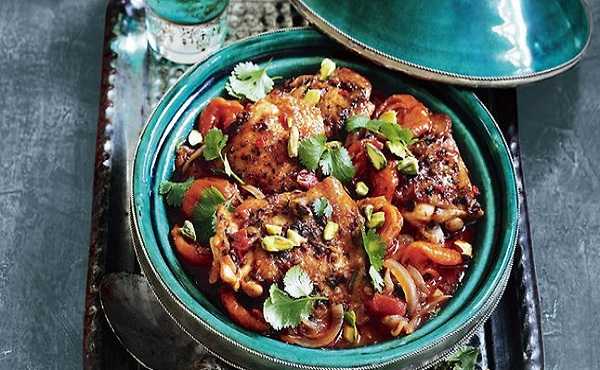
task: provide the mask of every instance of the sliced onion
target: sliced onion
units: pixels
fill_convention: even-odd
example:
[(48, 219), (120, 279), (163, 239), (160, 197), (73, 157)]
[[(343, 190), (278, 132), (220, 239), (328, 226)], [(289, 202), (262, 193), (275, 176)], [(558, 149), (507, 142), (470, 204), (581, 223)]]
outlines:
[(414, 318), (410, 320), (408, 324), (405, 326), (405, 330), (406, 334), (410, 334), (413, 333), (420, 324), (421, 320), (421, 316), (415, 316)]
[(436, 297), (431, 301), (424, 306), (421, 311), (423, 314), (427, 314), (432, 312), (441, 304), (445, 302), (453, 296), (449, 295), (442, 295)]
[(393, 281), (392, 281), (389, 269), (386, 269), (386, 271), (384, 275), (384, 288), (382, 292), (381, 293), (385, 295), (391, 295), (393, 292), (394, 288)]
[(258, 188), (254, 186), (247, 184), (245, 184), (240, 187), (249, 193), (257, 199), (264, 199), (265, 197), (264, 193)]
[(406, 268), (396, 261), (391, 259), (384, 260), (384, 266), (389, 269), (392, 274), (396, 279), (403, 290), (406, 299), (408, 312), (410, 317), (414, 317), (417, 312), (418, 306), (418, 295), (416, 286), (414, 280), (409, 273)]
[(343, 323), (344, 311), (342, 304), (337, 304), (331, 307), (331, 321), (329, 327), (321, 333), (318, 337), (312, 338), (301, 337), (290, 335), (283, 335), (281, 339), (287, 342), (305, 347), (314, 348), (318, 348), (326, 346), (335, 340), (338, 336), (342, 328)]
[(391, 335), (395, 337), (401, 334), (403, 330), (408, 324), (408, 320), (402, 316), (398, 315), (390, 315), (382, 318), (381, 322), (385, 325), (391, 329)]
[(414, 266), (408, 264), (407, 269), (407, 270), (413, 279), (416, 285), (422, 293), (428, 294), (429, 293), (429, 289), (427, 285), (424, 280), (423, 276), (421, 274)]

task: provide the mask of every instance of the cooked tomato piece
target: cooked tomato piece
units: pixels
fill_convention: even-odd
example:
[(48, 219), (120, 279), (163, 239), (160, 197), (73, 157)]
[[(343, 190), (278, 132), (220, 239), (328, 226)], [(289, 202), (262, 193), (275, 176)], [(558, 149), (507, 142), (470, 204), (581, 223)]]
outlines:
[(207, 177), (195, 180), (184, 196), (181, 208), (187, 218), (192, 218), (195, 206), (200, 199), (204, 190), (212, 186), (219, 190), (226, 199), (232, 198), (237, 192), (237, 188), (227, 180), (218, 178)]
[(251, 243), (247, 233), (246, 229), (241, 229), (243, 230), (239, 230), (232, 235), (232, 247), (236, 252), (239, 258), (241, 259), (251, 247)]
[(371, 186), (373, 190), (372, 196), (384, 196), (388, 201), (392, 201), (394, 195), (397, 187), (399, 183), (399, 179), (398, 174), (396, 167), (396, 161), (389, 161), (387, 166), (383, 169), (379, 171), (375, 172), (371, 178)]
[(377, 316), (399, 315), (404, 316), (406, 313), (406, 303), (400, 299), (396, 297), (376, 293), (371, 300), (366, 303), (366, 307), (368, 311)]
[(461, 264), (463, 261), (461, 254), (457, 251), (453, 249), (443, 247), (443, 246), (428, 242), (421, 241), (417, 241), (412, 243), (402, 252), (402, 261), (411, 261), (417, 264), (423, 264), (426, 260), (430, 260), (435, 263), (446, 266), (453, 266)]
[(219, 97), (212, 100), (205, 108), (199, 117), (197, 123), (199, 131), (204, 135), (212, 128), (217, 128), (225, 130), (234, 122), (238, 114), (242, 112), (244, 108), (238, 101), (229, 100)]
[(210, 250), (188, 240), (181, 234), (179, 225), (175, 225), (170, 232), (178, 255), (182, 261), (190, 266), (194, 267), (207, 266), (211, 264), (212, 260), (212, 254)]
[(268, 330), (268, 325), (260, 315), (260, 311), (252, 310), (250, 311), (240, 304), (236, 297), (234, 292), (228, 289), (222, 288), (220, 291), (220, 299), (225, 309), (235, 322), (246, 329), (258, 332), (264, 332)]

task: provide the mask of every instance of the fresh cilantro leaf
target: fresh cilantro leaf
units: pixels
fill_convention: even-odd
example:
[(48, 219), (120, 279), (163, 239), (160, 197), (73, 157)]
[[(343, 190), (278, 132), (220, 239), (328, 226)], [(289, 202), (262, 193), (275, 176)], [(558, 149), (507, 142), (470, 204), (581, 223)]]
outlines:
[(397, 124), (380, 120), (370, 120), (367, 116), (361, 115), (350, 117), (346, 122), (346, 131), (352, 132), (362, 128), (366, 129), (374, 133), (381, 135), (390, 141), (400, 141), (407, 145), (411, 145), (416, 141), (410, 129), (404, 128)]
[(347, 151), (344, 147), (338, 146), (340, 147), (327, 148), (322, 157), (319, 163), (322, 173), (327, 176), (332, 175), (342, 182), (349, 182), (354, 176), (356, 171), (352, 161)]
[(268, 76), (266, 67), (261, 67), (251, 62), (244, 62), (237, 64), (230, 76), (226, 85), (227, 92), (231, 95), (238, 98), (247, 98), (247, 99), (255, 102), (264, 97), (272, 90), (274, 83), (272, 78)]
[(266, 299), (263, 306), (263, 314), (266, 321), (276, 330), (280, 330), (284, 328), (297, 326), (302, 320), (307, 319), (312, 312), (315, 300), (326, 299), (322, 297), (306, 297), (295, 299), (288, 296), (285, 291), (278, 288), (276, 284), (272, 284), (269, 291), (269, 298)]
[(410, 145), (414, 143), (415, 139), (412, 133), (409, 129), (401, 127), (400, 125), (393, 123), (381, 121), (383, 123), (379, 126), (378, 130), (384, 137), (390, 141), (400, 141), (406, 144), (406, 145)]
[(436, 370), (474, 370), (476, 365), (477, 359), (480, 353), (479, 349), (471, 346), (465, 346), (460, 349), (454, 353), (448, 358), (443, 363), (436, 367)]
[(368, 116), (364, 115), (357, 115), (350, 117), (346, 122), (346, 131), (351, 132), (358, 130), (362, 128), (366, 128), (367, 124), (370, 120)]
[(313, 201), (312, 207), (314, 214), (318, 217), (323, 217), (323, 216), (327, 218), (331, 217), (333, 210), (328, 200), (324, 197), (320, 197)]
[(202, 243), (208, 243), (209, 239), (214, 235), (216, 224), (216, 210), (219, 205), (225, 203), (225, 199), (222, 193), (215, 187), (211, 186), (203, 190), (200, 198), (193, 211), (193, 219), (194, 227), (196, 232), (197, 240)]
[(159, 194), (165, 196), (165, 199), (168, 205), (172, 207), (180, 207), (186, 192), (191, 186), (194, 180), (193, 178), (189, 178), (189, 179), (182, 183), (173, 182), (169, 181), (164, 181), (160, 184), (159, 189)]
[(332, 175), (342, 182), (349, 182), (355, 174), (355, 169), (351, 159), (346, 149), (338, 142), (331, 142), (327, 143), (325, 135), (316, 135), (306, 139), (302, 140), (299, 145), (298, 156), (301, 164), (306, 168), (313, 171), (319, 167), (323, 175), (327, 176)]
[(295, 298), (299, 298), (303, 297), (308, 296), (312, 293), (313, 289), (313, 283), (307, 273), (302, 269), (300, 265), (296, 265), (291, 268), (287, 271), (283, 280), (284, 284), (284, 289), (291, 297)]
[(370, 264), (376, 271), (380, 271), (383, 266), (383, 261), (385, 253), (386, 245), (374, 229), (370, 229), (365, 233), (364, 229), (361, 231), (362, 235), (362, 240), (363, 246), (368, 256)]
[(302, 140), (299, 145), (298, 152), (298, 157), (302, 165), (306, 168), (312, 171), (316, 169), (323, 154), (326, 149), (325, 142), (326, 144), (326, 137), (323, 135), (316, 135), (309, 138)]
[(370, 266), (368, 273), (371, 278), (373, 286), (378, 292), (382, 291), (385, 284), (383, 278), (382, 278), (380, 273), (372, 266)]
[(224, 171), (226, 175), (233, 178), (242, 184), (245, 182), (236, 174), (232, 170), (227, 157), (222, 152), (228, 141), (228, 135), (224, 135), (220, 129), (216, 128), (212, 128), (207, 133), (204, 139), (204, 149), (202, 153), (205, 160), (209, 160), (220, 159), (222, 162), (224, 167)]
[(205, 147), (202, 154), (203, 154), (204, 159), (209, 161), (214, 159), (221, 158), (221, 152), (225, 146), (228, 140), (228, 136), (223, 134), (220, 129), (216, 128), (211, 128), (205, 136)]

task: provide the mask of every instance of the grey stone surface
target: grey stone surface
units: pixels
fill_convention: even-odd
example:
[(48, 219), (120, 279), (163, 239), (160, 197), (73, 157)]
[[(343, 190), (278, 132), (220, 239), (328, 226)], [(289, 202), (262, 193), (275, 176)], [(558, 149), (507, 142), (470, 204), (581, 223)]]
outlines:
[(85, 282), (87, 265), (95, 136), (99, 96), (100, 67), (104, 22), (105, 0), (45, 0), (41, 1), (0, 0), (0, 369), (81, 369), (82, 326)]
[(534, 250), (543, 310), (543, 326), (547, 369), (600, 369), (600, 325), (598, 310), (600, 303), (600, 289), (598, 285), (600, 270), (600, 70), (600, 39), (597, 34), (600, 27), (600, 1), (591, 1), (594, 16), (595, 34), (584, 60), (574, 69), (556, 78), (519, 89), (519, 112), (525, 179), (528, 195)]
[[(93, 163), (105, 0), (0, 0), (0, 369), (81, 369), (81, 349), (83, 306), (88, 250)], [(600, 325), (596, 308), (600, 305), (600, 290), (596, 282), (600, 267), (600, 217), (600, 181), (599, 177), (600, 145), (599, 113), (600, 109), (600, 41), (596, 37), (585, 59), (578, 67), (555, 79), (519, 89), (519, 113), (526, 185), (528, 190), (536, 261), (542, 298), (547, 369), (592, 369), (600, 367)], [(592, 1), (592, 7), (600, 12), (600, 1)], [(599, 18), (596, 10), (596, 29), (600, 28)]]

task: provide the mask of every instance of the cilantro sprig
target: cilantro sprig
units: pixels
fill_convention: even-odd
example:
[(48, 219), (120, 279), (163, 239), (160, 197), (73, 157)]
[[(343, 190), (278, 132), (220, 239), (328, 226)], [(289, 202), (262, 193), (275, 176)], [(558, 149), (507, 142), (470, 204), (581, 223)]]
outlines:
[(362, 129), (366, 129), (387, 140), (386, 145), (390, 152), (401, 159), (398, 165), (398, 170), (403, 174), (412, 176), (417, 175), (419, 171), (418, 160), (411, 152), (408, 147), (418, 141), (414, 136), (410, 130), (402, 127), (396, 123), (382, 120), (373, 120), (366, 116), (362, 115), (357, 115), (349, 118), (346, 122), (346, 131), (353, 132)]
[(369, 229), (366, 233), (364, 229), (361, 231), (362, 237), (362, 243), (370, 263), (369, 274), (376, 290), (381, 291), (384, 284), (383, 279), (379, 273), (383, 267), (384, 255), (385, 257), (386, 244), (377, 233), (374, 229)]
[(211, 160), (220, 159), (223, 164), (225, 174), (233, 178), (240, 183), (244, 185), (244, 181), (236, 174), (232, 170), (227, 157), (223, 152), (223, 150), (227, 143), (228, 139), (228, 135), (223, 134), (221, 130), (217, 128), (212, 128), (206, 133), (204, 141), (205, 139), (204, 149), (202, 153), (205, 160), (209, 161)]
[(216, 211), (218, 206), (226, 202), (226, 200), (222, 193), (215, 187), (211, 186), (202, 191), (200, 199), (197, 203), (193, 211), (193, 222), (197, 240), (202, 243), (208, 243), (209, 239), (214, 235), (216, 226)]
[(289, 269), (286, 274), (283, 281), (285, 290), (291, 297), (295, 298), (299, 298), (303, 297), (308, 296), (312, 293), (314, 287), (313, 283), (307, 273), (302, 269), (300, 265), (296, 265)]
[(265, 301), (263, 307), (263, 314), (265, 319), (275, 330), (279, 330), (290, 327), (296, 327), (303, 320), (308, 319), (314, 308), (314, 302), (318, 300), (325, 300), (325, 297), (311, 296), (313, 288), (312, 282), (304, 270), (299, 266), (293, 266), (286, 274), (284, 278), (284, 287), (285, 291), (280, 289), (276, 284), (272, 284), (269, 290), (269, 296)]
[(315, 135), (300, 142), (298, 153), (298, 157), (302, 165), (306, 168), (313, 171), (319, 168), (322, 174), (326, 176), (332, 175), (342, 182), (347, 182), (352, 179), (356, 171), (347, 150), (338, 142), (326, 142), (326, 137), (323, 135)]
[(477, 362), (477, 359), (480, 353), (479, 349), (471, 346), (466, 346), (461, 348), (449, 357), (443, 362), (434, 369), (437, 370), (475, 370), (475, 366)]
[(236, 65), (231, 74), (226, 85), (226, 89), (229, 94), (237, 98), (245, 98), (255, 102), (264, 97), (272, 90), (274, 83), (272, 78), (267, 73), (267, 67), (261, 67), (251, 62), (244, 62)]
[(193, 178), (190, 178), (184, 182), (178, 183), (179, 182), (164, 181), (160, 183), (159, 190), (159, 194), (164, 196), (165, 200), (169, 206), (174, 207), (180, 207), (186, 192), (188, 191), (192, 184), (194, 180)]
[(312, 209), (316, 217), (323, 217), (327, 218), (331, 217), (332, 213), (333, 213), (333, 209), (327, 198), (323, 197), (322, 197), (315, 199), (312, 204)]
[(416, 142), (416, 139), (410, 130), (402, 127), (398, 124), (381, 120), (373, 120), (366, 116), (362, 115), (357, 115), (349, 118), (346, 122), (346, 131), (353, 132), (362, 128), (382, 136), (389, 141), (394, 142), (401, 142), (408, 146)]

